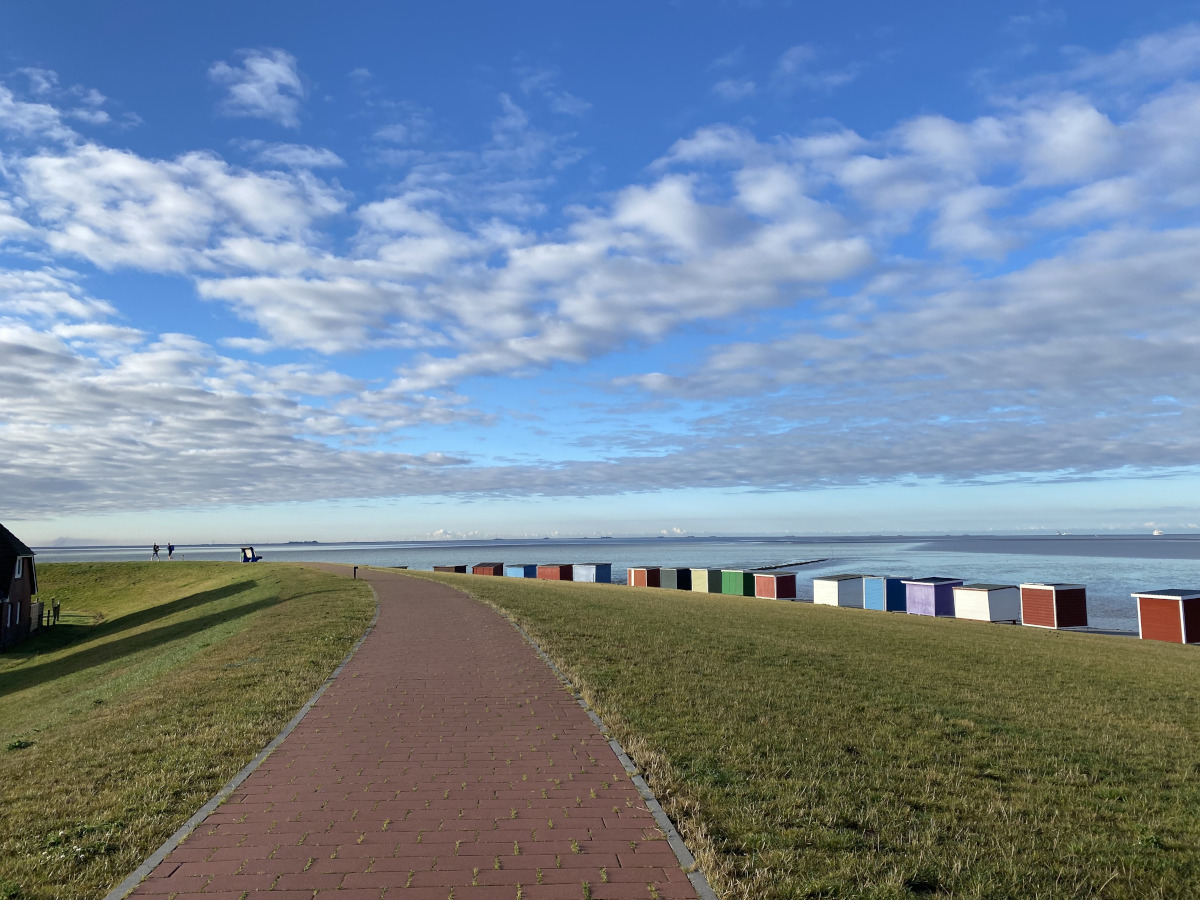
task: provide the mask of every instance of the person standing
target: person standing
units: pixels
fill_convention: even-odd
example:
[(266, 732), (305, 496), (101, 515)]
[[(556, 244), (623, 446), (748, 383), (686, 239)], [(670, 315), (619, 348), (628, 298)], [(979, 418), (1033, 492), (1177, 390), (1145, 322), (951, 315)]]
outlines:
[(152, 549), (152, 561), (157, 561), (160, 559), (159, 554), (160, 548), (158, 544), (154, 542)]
[(168, 542), (167, 548), (168, 554), (168, 560), (173, 560), (173, 553), (175, 548), (172, 542)]

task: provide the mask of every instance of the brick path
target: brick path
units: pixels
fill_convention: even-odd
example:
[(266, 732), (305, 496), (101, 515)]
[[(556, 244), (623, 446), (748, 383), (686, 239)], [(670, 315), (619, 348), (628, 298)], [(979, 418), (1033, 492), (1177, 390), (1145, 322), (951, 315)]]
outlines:
[(181, 900), (191, 897), (278, 900), (337, 898), (344, 900), (606, 900), (697, 897), (660, 830), (606, 741), (576, 702), (520, 635), (490, 609), (444, 586), (396, 574), (366, 572), (379, 595), (381, 610), (375, 629), (307, 716), (262, 765), (134, 890), (130, 897)]

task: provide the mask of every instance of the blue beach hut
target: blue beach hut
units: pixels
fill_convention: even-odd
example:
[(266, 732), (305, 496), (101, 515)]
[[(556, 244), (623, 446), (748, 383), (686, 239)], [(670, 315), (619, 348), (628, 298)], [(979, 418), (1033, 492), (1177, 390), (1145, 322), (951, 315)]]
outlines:
[(863, 576), (863, 599), (865, 608), (874, 610), (898, 612), (906, 612), (906, 589), (902, 579), (897, 577), (877, 576)]
[(537, 564), (506, 564), (504, 567), (504, 574), (506, 577), (527, 578), (536, 578), (537, 574)]
[(906, 587), (906, 611), (910, 614), (944, 617), (955, 617), (955, 609), (953, 589), (964, 585), (961, 579), (931, 577), (915, 579), (904, 579), (903, 583)]
[(575, 564), (573, 571), (573, 580), (577, 582), (588, 582), (611, 583), (612, 579), (611, 571), (612, 567), (611, 563), (594, 563), (592, 564)]

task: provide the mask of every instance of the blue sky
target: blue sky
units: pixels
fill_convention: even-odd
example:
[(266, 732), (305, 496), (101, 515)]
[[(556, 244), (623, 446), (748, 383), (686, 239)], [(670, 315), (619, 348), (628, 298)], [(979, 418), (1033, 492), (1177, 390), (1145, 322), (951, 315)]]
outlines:
[(0, 518), (29, 541), (375, 539), (462, 535), (1200, 530), (1196, 351), (1200, 343), (1200, 14), (1189, 4), (726, 3), (208, 4), (5, 2), (0, 7), (0, 464)]

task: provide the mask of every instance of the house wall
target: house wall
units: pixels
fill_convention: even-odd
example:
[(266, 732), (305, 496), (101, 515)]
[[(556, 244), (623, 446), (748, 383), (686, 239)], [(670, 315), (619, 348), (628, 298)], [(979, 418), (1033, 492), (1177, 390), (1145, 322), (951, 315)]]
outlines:
[(953, 589), (954, 614), (958, 618), (986, 621), (1004, 621), (1019, 620), (1021, 615), (1019, 590), (1015, 587), (988, 591), (957, 588)]
[(718, 569), (692, 568), (691, 573), (691, 590), (698, 592), (722, 593), (722, 571)]
[(1180, 602), (1175, 600), (1138, 597), (1139, 627), (1142, 639), (1184, 643), (1181, 617)]
[(20, 577), (15, 576), (15, 565), (6, 573), (9, 577), (7, 602), (0, 604), (0, 647), (8, 647), (21, 641), (29, 636), (32, 612), (32, 596), (35, 591), (36, 578), (33, 558), (24, 556), (21, 560), (22, 573)]
[(1189, 643), (1200, 643), (1200, 599), (1188, 599), (1182, 601), (1183, 605), (1184, 631), (1184, 642)]
[(598, 563), (596, 564), (575, 564), (573, 570), (573, 581), (580, 582), (611, 583), (611, 563)]
[(627, 583), (631, 586), (656, 587), (660, 587), (660, 569), (656, 567), (639, 567), (627, 569)]
[(1056, 601), (1058, 608), (1058, 627), (1084, 627), (1088, 624), (1086, 604), (1086, 591), (1078, 588), (1056, 591)]
[(1046, 588), (1021, 588), (1021, 608), (1023, 624), (1028, 625), (1052, 628), (1056, 627), (1054, 591)]
[(755, 574), (755, 595), (760, 598), (773, 599), (796, 599), (796, 576), (792, 574)]

